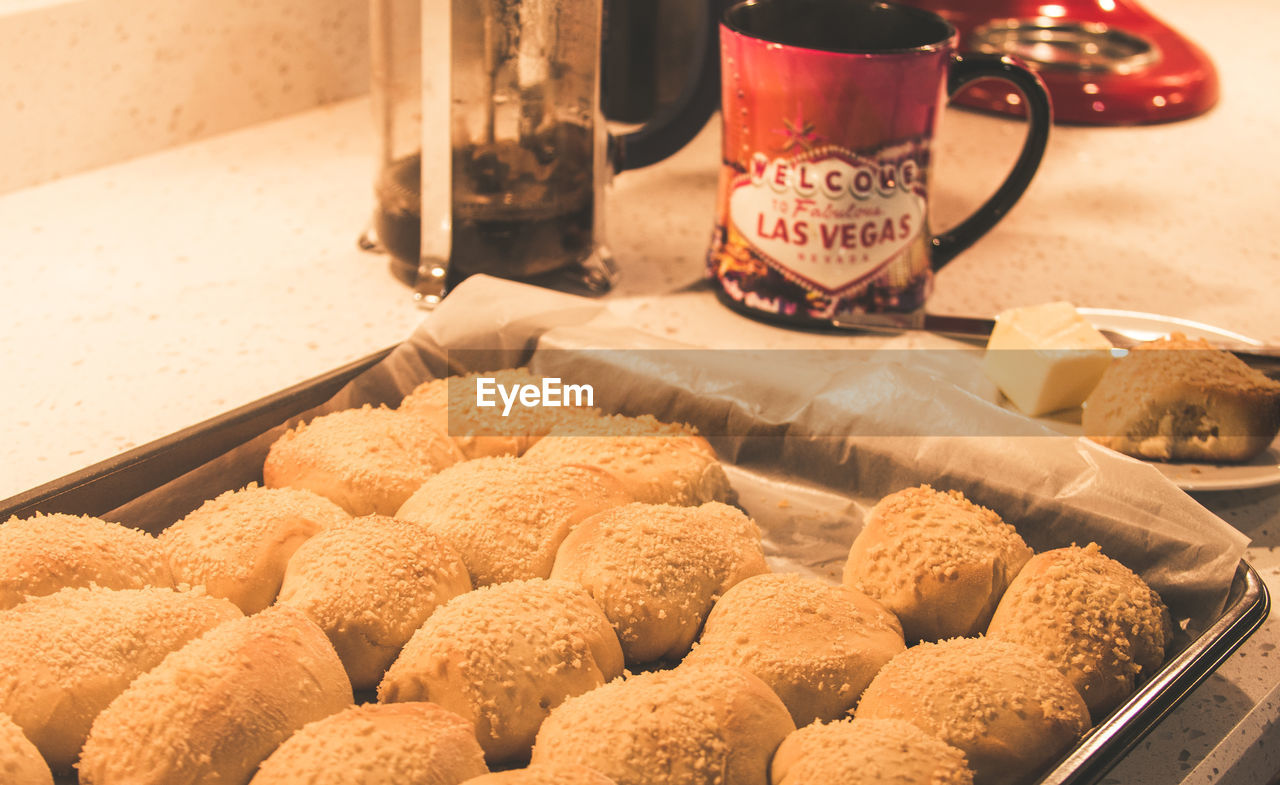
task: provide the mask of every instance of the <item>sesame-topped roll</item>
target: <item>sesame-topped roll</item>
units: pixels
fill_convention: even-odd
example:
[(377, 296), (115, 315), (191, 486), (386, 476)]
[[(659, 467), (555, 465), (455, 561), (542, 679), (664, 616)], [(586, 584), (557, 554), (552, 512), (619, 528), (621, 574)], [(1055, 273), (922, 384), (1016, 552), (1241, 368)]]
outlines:
[(22, 731), (7, 715), (0, 713), (0, 774), (3, 774), (6, 785), (53, 785), (52, 773), (36, 748), (25, 736)]
[(204, 587), (212, 595), (229, 599), (247, 613), (255, 613), (275, 601), (288, 560), (303, 542), (319, 532), (350, 519), (347, 513), (329, 500), (307, 490), (288, 488), (266, 488), (251, 484), (245, 488), (225, 492), (205, 503), (161, 532), (159, 538), (177, 583)]
[(383, 516), (366, 516), (349, 520), (319, 533), (302, 545), (290, 560), (282, 581), (278, 604), (300, 608), (325, 631), (341, 659), (355, 689), (374, 688), (406, 642), (438, 607), (471, 589), (471, 582), (461, 558), (449, 544), (412, 523)]
[(410, 703), (357, 705), (310, 723), (289, 738), (264, 761), (249, 785), (457, 785), (489, 771), (470, 726), (462, 717), (432, 703), (414, 702)]
[(664, 423), (650, 416), (632, 417), (614, 415), (597, 417), (558, 428), (527, 451), (523, 460), (591, 465), (604, 470), (616, 477), (636, 501), (657, 504), (696, 505), (712, 501), (731, 502), (733, 493), (727, 477), (710, 444), (689, 425)]
[(536, 579), (490, 585), (460, 596), (438, 609), (412, 637), (379, 685), (378, 697), (381, 702), (430, 701), (456, 712), (475, 726), (476, 736), (490, 763), (527, 759), (535, 734), (548, 712), (567, 698), (597, 687), (622, 673), (623, 656), (608, 620), (582, 587), (563, 581)]
[(330, 499), (353, 515), (381, 514), (392, 515), (429, 477), (464, 457), (451, 439), (428, 421), (386, 408), (367, 406), (356, 409), (342, 410), (319, 416), (284, 433), (271, 447), (263, 467), (264, 483), (269, 487), (306, 488)]
[(901, 626), (896, 617), (879, 603), (854, 589), (795, 574), (766, 574), (749, 577), (728, 590), (713, 607), (698, 642), (684, 662), (712, 661), (740, 666), (760, 677), (785, 703), (798, 727), (819, 719), (837, 719), (853, 709), (863, 690), (882, 666), (905, 649)]
[(586, 519), (566, 537), (557, 554), (551, 577), (573, 581), (587, 588), (614, 625), (629, 665), (684, 657), (716, 600), (728, 589), (749, 576), (767, 572), (758, 525), (738, 509), (715, 501), (696, 507), (635, 503), (614, 508)]
[(353, 703), (352, 689), (340, 662), (324, 633), (299, 610), (274, 606), (259, 613), (223, 623), (169, 655), (157, 666), (137, 678), (95, 719), (77, 766), (81, 785), (174, 785), (178, 783), (247, 783), (262, 760), (304, 725), (342, 710)]
[(1032, 553), (1014, 528), (993, 511), (970, 502), (960, 491), (940, 492), (924, 484), (891, 494), (880, 500), (867, 514), (863, 529), (854, 540), (844, 569), (843, 582), (881, 602), (900, 618), (907, 643), (973, 635), (984, 631), (1004, 590)]
[(1074, 546), (1053, 550), (1033, 556), (1016, 576), (996, 610), (988, 631), (989, 637), (1019, 643), (1038, 652), (1058, 667), (1083, 696), (1094, 718), (1104, 717), (1134, 690), (1138, 677), (1152, 673), (1162, 664), (1174, 630), (1168, 612), (1157, 593), (1127, 567), (1104, 555), (1095, 543), (1083, 548)]
[(902, 720), (846, 718), (840, 721), (808, 724), (789, 735), (779, 747), (771, 763), (771, 785), (952, 785), (973, 785), (973, 774), (962, 751)]
[(1068, 749), (1090, 726), (1090, 714), (1081, 696), (1052, 664), (1031, 650), (1016, 644), (984, 638), (956, 638), (940, 642), (919, 644), (896, 656), (878, 673), (863, 695), (856, 712), (857, 719), (889, 719), (906, 721), (963, 751), (974, 774), (975, 785), (1012, 785), (1027, 782)]
[(552, 712), (538, 734), (531, 761), (536, 764), (574, 763), (598, 770), (620, 785), (767, 785), (769, 761), (782, 740), (795, 729), (787, 709), (764, 683), (743, 669), (706, 663), (632, 675), (568, 700)]
[(88, 516), (37, 514), (26, 519), (12, 518), (0, 525), (0, 609), (13, 607), (28, 597), (47, 595), (67, 587), (139, 588), (147, 586), (172, 587), (173, 583), (163, 551), (155, 538), (145, 532)]
[(588, 516), (631, 501), (614, 477), (594, 467), (528, 462), (509, 457), (477, 459), (456, 464), (427, 481), (397, 512), (399, 518), (419, 523), (458, 550), (477, 586), (520, 579), (549, 577), (556, 552), (568, 532)]
[(77, 760), (94, 718), (138, 676), (156, 666), (171, 652), (218, 625), (242, 616), (233, 603), (198, 592), (178, 592), (164, 587), (138, 589), (71, 588), (31, 600), (0, 614), (0, 712), (12, 716), (55, 772), (68, 772)]

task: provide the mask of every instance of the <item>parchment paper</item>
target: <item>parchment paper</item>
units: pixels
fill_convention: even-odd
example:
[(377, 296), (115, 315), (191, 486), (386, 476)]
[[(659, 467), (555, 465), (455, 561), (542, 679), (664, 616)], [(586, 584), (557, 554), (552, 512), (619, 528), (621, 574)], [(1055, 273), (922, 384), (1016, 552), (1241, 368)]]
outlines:
[[(528, 365), (534, 372), (594, 386), (597, 406), (607, 411), (690, 422), (708, 436), (724, 460), (742, 506), (763, 528), (773, 569), (810, 572), (836, 580), (865, 510), (883, 495), (920, 482), (961, 492), (1002, 514), (1036, 551), (1090, 541), (1143, 576), (1163, 596), (1177, 622), (1193, 637), (1220, 612), (1248, 539), (1198, 504), (1151, 467), (1078, 438), (1059, 435), (974, 393), (983, 385), (978, 352), (933, 353), (906, 361), (902, 352), (855, 352), (850, 363), (833, 354), (697, 350), (628, 327), (605, 303), (477, 275), (462, 284), (386, 360), (351, 383), (332, 400), (294, 420), (365, 403), (394, 404), (420, 382), (447, 374)], [(261, 479), (261, 460), (288, 423), (106, 516), (156, 531), (223, 490)]]

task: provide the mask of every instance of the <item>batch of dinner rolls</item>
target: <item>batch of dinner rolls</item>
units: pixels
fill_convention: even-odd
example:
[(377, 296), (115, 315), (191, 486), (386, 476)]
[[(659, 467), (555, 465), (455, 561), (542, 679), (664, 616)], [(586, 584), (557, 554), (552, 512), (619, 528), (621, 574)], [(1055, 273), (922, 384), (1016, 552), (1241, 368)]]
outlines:
[[(483, 429), (468, 376), (420, 385), (397, 408), (367, 407), (318, 416), (280, 435), (265, 461), (262, 483), (220, 494), (155, 536), (83, 516), (43, 515), (0, 523), (0, 782), (25, 785), (78, 776), (82, 785), (416, 785), (830, 785), (842, 783), (1027, 783), (1052, 764), (1165, 660), (1173, 633), (1169, 614), (1154, 590), (1092, 543), (1033, 554), (1012, 523), (958, 493), (922, 485), (891, 493), (869, 510), (838, 584), (812, 575), (771, 571), (757, 524), (742, 510), (710, 444), (687, 426), (580, 409), (548, 409)], [(508, 384), (534, 379), (517, 369), (489, 374)]]

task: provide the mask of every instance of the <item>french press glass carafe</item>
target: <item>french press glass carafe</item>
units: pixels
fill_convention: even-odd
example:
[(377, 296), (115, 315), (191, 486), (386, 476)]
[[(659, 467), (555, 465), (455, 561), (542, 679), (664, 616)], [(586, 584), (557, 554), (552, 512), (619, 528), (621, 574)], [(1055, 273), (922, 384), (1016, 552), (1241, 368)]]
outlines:
[(390, 255), (392, 269), (427, 304), (437, 302), (455, 282), (476, 272), (595, 292), (611, 288), (616, 270), (604, 241), (602, 198), (612, 173), (653, 163), (678, 150), (698, 132), (718, 105), (718, 52), (715, 42), (717, 1), (706, 0), (696, 65), (680, 98), (637, 130), (610, 137), (599, 107), (603, 0), (372, 0), (373, 97), (381, 145), (373, 227), (377, 244)]

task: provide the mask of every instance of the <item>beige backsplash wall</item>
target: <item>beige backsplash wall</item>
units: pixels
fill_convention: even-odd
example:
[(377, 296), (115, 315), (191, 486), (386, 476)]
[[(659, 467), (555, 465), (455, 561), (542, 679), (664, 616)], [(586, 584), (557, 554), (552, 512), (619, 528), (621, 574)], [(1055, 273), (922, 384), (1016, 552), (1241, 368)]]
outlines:
[(24, 0), (0, 4), (0, 194), (17, 189), (364, 93), (369, 87), (368, 0)]

